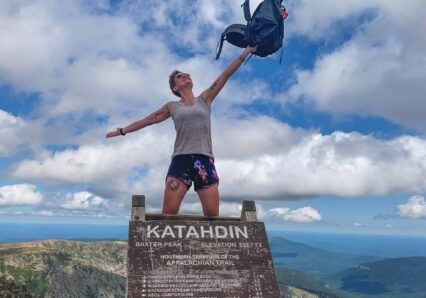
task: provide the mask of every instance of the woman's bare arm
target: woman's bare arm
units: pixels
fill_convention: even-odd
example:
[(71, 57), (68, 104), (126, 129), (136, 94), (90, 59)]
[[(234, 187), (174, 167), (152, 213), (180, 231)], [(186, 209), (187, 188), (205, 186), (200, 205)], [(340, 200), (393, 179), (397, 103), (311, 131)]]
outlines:
[(170, 112), (168, 107), (166, 103), (163, 107), (144, 118), (133, 123), (121, 129), (119, 128), (118, 127), (116, 131), (109, 132), (106, 136), (106, 138), (122, 135), (136, 131), (151, 125), (159, 123), (169, 118), (170, 116)]
[(209, 88), (202, 92), (202, 96), (209, 106), (210, 106), (214, 99), (222, 89), (227, 81), (236, 71), (250, 54), (256, 51), (257, 47), (252, 47), (248, 46), (239, 56), (239, 57), (232, 62), (225, 70), (214, 82)]

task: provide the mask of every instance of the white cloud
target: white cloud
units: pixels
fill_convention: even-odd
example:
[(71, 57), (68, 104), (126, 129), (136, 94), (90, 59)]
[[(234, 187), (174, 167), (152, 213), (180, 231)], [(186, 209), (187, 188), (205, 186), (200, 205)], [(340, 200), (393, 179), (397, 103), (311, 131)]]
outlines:
[(356, 222), (352, 224), (354, 225), (352, 226), (358, 227), (362, 227), (363, 225), (363, 224)]
[(391, 228), (394, 227), (390, 224), (386, 224), (385, 227), (387, 228)]
[[(105, 179), (116, 180), (130, 174), (133, 168), (148, 164), (152, 166), (158, 163), (165, 162), (169, 157), (165, 153), (170, 145), (167, 145), (167, 136), (156, 136), (148, 132), (141, 138), (131, 138), (107, 141), (102, 145), (87, 145), (79, 147), (77, 150), (67, 150), (54, 152), (43, 160), (26, 160), (19, 163), (13, 173), (14, 177), (25, 179), (49, 180), (53, 182), (73, 183), (86, 182), (93, 182)], [(154, 148), (159, 150), (152, 150)]]
[(295, 222), (304, 223), (308, 223), (322, 220), (322, 217), (318, 211), (312, 207), (308, 206), (309, 207), (304, 207), (293, 210), (291, 210), (288, 208), (273, 208), (267, 211), (264, 216), (265, 220), (278, 220)]
[[(241, 215), (242, 205), (237, 203), (220, 202), (220, 216), (235, 217), (240, 217)], [(256, 206), (259, 210), (259, 206), (260, 205)], [(259, 212), (257, 212), (258, 214), (259, 216)]]
[[(233, 124), (228, 127), (245, 127), (240, 132), (228, 137), (228, 131), (222, 131), (228, 141), (217, 140), (218, 148), (224, 151), (218, 151), (219, 157), (232, 153), (231, 158), (217, 159), (217, 167), (221, 182), (221, 194), (226, 197), (267, 198), (280, 200), (288, 198), (299, 198), (331, 195), (336, 196), (351, 197), (371, 195), (382, 195), (409, 192), (423, 192), (426, 188), (426, 181), (424, 174), (426, 167), (426, 141), (420, 138), (406, 136), (388, 140), (375, 139), (374, 137), (351, 133), (336, 132), (330, 135), (324, 135), (314, 132), (290, 131), (286, 126), (263, 119), (263, 132), (256, 126)], [(279, 137), (275, 138), (270, 134), (275, 131), (281, 131), (276, 135), (287, 136), (287, 140)], [(237, 141), (244, 145), (239, 147)]]
[[(215, 120), (213, 140), (216, 159), (216, 165), (220, 179), (220, 189), (221, 197), (226, 200), (239, 198), (273, 199), (277, 200), (321, 196), (336, 196), (351, 197), (373, 195), (385, 195), (408, 192), (422, 192), (426, 190), (426, 141), (418, 137), (406, 136), (385, 140), (355, 133), (336, 132), (330, 135), (323, 135), (317, 132), (295, 130), (271, 118), (265, 117), (240, 119)], [(58, 151), (38, 160), (25, 160), (16, 165), (13, 177), (23, 179), (33, 179), (53, 183), (94, 183), (95, 193), (105, 197), (129, 197), (133, 194), (140, 193), (155, 197), (162, 193), (173, 144), (174, 134), (171, 127), (159, 126), (150, 128), (141, 133), (111, 140), (99, 145), (85, 145), (73, 150)]]
[[(168, 56), (162, 43), (156, 41), (155, 36), (143, 37), (139, 35), (137, 24), (123, 16), (93, 13), (83, 1), (65, 1), (60, 3), (55, 1), (40, 1), (2, 2), (0, 22), (0, 80), (11, 84), (15, 89), (30, 92), (38, 92), (42, 98), (40, 110), (44, 117), (53, 114), (81, 111), (95, 108), (100, 114), (106, 110), (110, 112), (124, 106), (123, 102), (131, 98), (149, 84), (140, 84), (147, 76), (141, 74), (142, 70), (160, 66), (159, 57), (163, 57), (162, 63), (167, 62), (164, 58)], [(155, 79), (154, 74), (150, 73), (149, 79)]]
[(288, 151), (293, 145), (298, 143), (305, 137), (311, 133), (307, 131), (295, 129), (286, 124), (265, 116), (249, 117), (241, 119), (232, 118), (228, 119), (222, 117), (214, 119), (213, 124), (213, 139), (216, 155), (226, 160), (243, 160), (258, 157), (264, 154), (273, 155), (281, 154)]
[(27, 216), (50, 217), (75, 218), (104, 219), (124, 220), (128, 221), (130, 217), (127, 215), (117, 215), (110, 213), (105, 213), (97, 209), (88, 210), (84, 209), (65, 209), (59, 212), (57, 211), (44, 210), (38, 211), (0, 211), (0, 215), (12, 215)]
[(35, 211), (30, 213), (31, 215), (47, 217), (51, 217), (55, 215), (55, 213), (51, 211), (46, 210), (43, 210), (39, 211)]
[(406, 218), (417, 219), (426, 218), (426, 202), (423, 196), (412, 196), (408, 201), (407, 203), (398, 205), (397, 208), (396, 212), (398, 216)]
[[(130, 15), (134, 21), (141, 24), (142, 28), (150, 27), (161, 32), (167, 32), (167, 42), (187, 47), (189, 51), (198, 52), (208, 52), (213, 58), (213, 51), (222, 31), (229, 25), (233, 23), (245, 23), (242, 9), (239, 2), (234, 1), (218, 0), (213, 2), (206, 0), (200, 0), (192, 1), (190, 5), (184, 5), (180, 2), (170, 1), (156, 1), (132, 0), (122, 2), (121, 7), (122, 13), (126, 15)], [(252, 8), (256, 7), (260, 0), (251, 1)]]
[(43, 199), (42, 193), (36, 191), (36, 186), (29, 184), (16, 184), (14, 185), (8, 185), (0, 187), (0, 206), (17, 205), (33, 205), (41, 203)]
[[(238, 2), (219, 1), (212, 5), (211, 1), (203, 0), (196, 1), (189, 9), (178, 2), (138, 1), (124, 1), (119, 4), (119, 11), (114, 14), (105, 13), (110, 7), (106, 2), (88, 4), (83, 1), (53, 1), (2, 1), (0, 24), (0, 78), (12, 84), (18, 89), (39, 92), (43, 97), (40, 111), (46, 115), (94, 110), (99, 113), (118, 114), (131, 111), (147, 112), (163, 103), (162, 98), (171, 96), (167, 86), (167, 75), (172, 69), (171, 65), (186, 67), (200, 78), (200, 88), (207, 88), (222, 65), (211, 61), (216, 42), (224, 26), (234, 22), (244, 22), (241, 8)], [(376, 18), (364, 24), (361, 30), (344, 46), (318, 60), (313, 72), (301, 71), (297, 74), (298, 82), (289, 93), (295, 97), (306, 95), (314, 101), (318, 108), (336, 114), (354, 113), (385, 117), (393, 121), (418, 128), (424, 126), (422, 119), (426, 106), (417, 100), (424, 93), (422, 79), (426, 74), (422, 58), (426, 42), (421, 31), (411, 28), (422, 28), (425, 22), (421, 15), (422, 1), (406, 3), (379, 0), (369, 1), (344, 1), (328, 0), (317, 3), (302, 0), (290, 4), (291, 9), (290, 26), (295, 34), (326, 38), (336, 22), (371, 10), (375, 11)], [(263, 84), (238, 83), (228, 85), (222, 96), (231, 98), (233, 103), (254, 100), (247, 88), (255, 92)], [(188, 51), (196, 53), (196, 57), (183, 62), (178, 53), (171, 50), (170, 42), (188, 47)], [(231, 47), (231, 56), (238, 50)], [(254, 1), (252, 9), (261, 1)], [(205, 68), (210, 70), (206, 75)]]
[(125, 102), (129, 103), (129, 99), (135, 98), (146, 90), (146, 79), (143, 74), (142, 69), (134, 65), (129, 61), (125, 59), (109, 59), (105, 57), (85, 57), (74, 63), (70, 68), (65, 80), (67, 87), (51, 113), (56, 114), (61, 114), (71, 112), (84, 111), (88, 109), (93, 109), (100, 113), (104, 113), (119, 108)]
[(134, 41), (137, 34), (137, 26), (124, 18), (102, 14), (90, 13), (90, 9), (85, 8), (83, 1), (65, 1), (60, 2), (52, 1), (2, 1), (1, 5), (0, 30), (0, 72), (6, 80), (25, 90), (51, 92), (61, 86), (61, 81), (71, 61), (95, 53), (99, 55), (109, 55), (122, 53), (134, 46)]
[(0, 157), (8, 156), (13, 154), (16, 149), (18, 145), (22, 144), (27, 141), (21, 137), (23, 137), (22, 134), (26, 127), (25, 121), (18, 117), (16, 117), (0, 109)]
[(61, 208), (68, 209), (87, 210), (94, 209), (98, 209), (102, 207), (104, 207), (105, 203), (104, 199), (89, 192), (85, 191), (81, 192), (80, 192), (72, 194), (68, 194), (66, 197), (65, 202), (60, 205)]
[[(236, 217), (240, 218), (241, 214), (242, 205), (237, 203), (224, 202), (220, 202), (219, 207), (219, 212), (220, 216), (229, 217)], [(203, 214), (202, 207), (200, 202), (191, 203), (187, 203), (184, 201), (180, 209), (179, 213), (182, 214), (192, 214), (201, 215)], [(152, 209), (155, 211), (148, 211), (151, 212), (161, 212), (161, 210), (159, 209)], [(190, 198), (185, 198), (186, 201)]]
[[(15, 89), (30, 92), (37, 92), (42, 98), (38, 113), (43, 117), (55, 117), (68, 113), (80, 113), (91, 110), (99, 114), (117, 115), (124, 113), (132, 113), (145, 114), (165, 103), (165, 98), (175, 98), (168, 89), (167, 79), (170, 72), (176, 67), (191, 71), (197, 79), (197, 87), (205, 89), (212, 83), (223, 66), (221, 62), (214, 62), (212, 58), (217, 39), (224, 28), (221, 20), (225, 17), (232, 18), (236, 9), (242, 20), (242, 11), (237, 2), (231, 5), (232, 9), (230, 14), (228, 0), (212, 5), (210, 1), (199, 1), (189, 8), (179, 2), (135, 1), (119, 3), (120, 12), (114, 14), (106, 13), (109, 8), (106, 4), (88, 3), (84, 1), (64, 0), (60, 1), (37, 1), (1, 2), (0, 27), (0, 80), (11, 84)], [(181, 47), (187, 44), (189, 52), (198, 53), (194, 58), (184, 60), (170, 45), (171, 40)], [(249, 92), (257, 87), (250, 87), (250, 82), (244, 82)], [(234, 88), (230, 87), (234, 90), (244, 90), (244, 88)], [(237, 94), (248, 94), (246, 90)], [(231, 55), (236, 55), (234, 48)], [(242, 100), (237, 96), (236, 101)], [(204, 69), (210, 70), (207, 74)], [(178, 24), (173, 20), (179, 20)]]
[(424, 116), (426, 109), (426, 103), (423, 99), (426, 92), (424, 81), (426, 74), (426, 65), (423, 60), (426, 49), (426, 38), (422, 31), (412, 29), (426, 27), (426, 21), (422, 16), (423, 1), (398, 2), (392, 1), (329, 1), (314, 3), (302, 1), (295, 13), (310, 14), (308, 18), (298, 18), (296, 29), (307, 34), (322, 33), (325, 39), (327, 35), (320, 28), (332, 26), (335, 21), (344, 19), (354, 13), (365, 11), (373, 7), (377, 10), (373, 19), (363, 25), (349, 41), (339, 48), (320, 57), (316, 62), (313, 70), (296, 70), (296, 83), (285, 96), (294, 100), (304, 97), (308, 102), (312, 102), (317, 109), (339, 116), (351, 114), (382, 117), (407, 127), (426, 131)]
[(350, 1), (326, 0), (320, 1), (300, 0), (289, 2), (287, 8), (290, 14), (288, 21), (289, 23), (288, 27), (292, 29), (287, 31), (289, 35), (296, 35), (298, 34), (305, 35), (313, 39), (324, 38), (328, 35), (332, 34), (334, 30), (338, 30), (342, 27), (334, 27), (335, 23), (339, 21), (344, 20), (352, 16), (360, 15), (360, 14), (372, 9), (378, 9), (380, 0), (379, 1), (371, 0), (356, 0)]
[[(56, 183), (67, 184), (90, 183), (90, 192), (103, 198), (128, 198), (135, 193), (143, 193), (153, 199), (162, 193), (174, 137), (172, 126), (149, 128), (142, 133), (117, 140), (101, 141), (107, 130), (142, 117), (172, 98), (167, 83), (168, 74), (176, 67), (189, 72), (196, 78), (195, 94), (210, 85), (223, 68), (223, 61), (212, 62), (213, 52), (223, 25), (243, 20), (240, 3), (222, 0), (214, 3), (207, 0), (195, 1), (189, 10), (179, 2), (137, 1), (122, 1), (119, 14), (104, 14), (109, 4), (103, 1), (94, 11), (85, 1), (1, 1), (0, 6), (0, 80), (20, 91), (37, 92), (42, 98), (40, 107), (33, 112), (48, 124), (41, 140), (33, 136), (30, 143), (75, 145), (70, 150), (42, 150), (20, 162), (4, 175), (24, 180), (31, 179), (47, 184)], [(229, 199), (251, 197), (277, 200), (315, 196), (363, 196), (425, 191), (426, 143), (423, 138), (407, 136), (386, 140), (358, 134), (337, 132), (326, 136), (317, 132), (294, 129), (269, 117), (249, 117), (235, 109), (235, 105), (273, 96), (269, 84), (259, 80), (240, 82), (232, 79), (216, 101), (213, 111), (213, 140), (222, 198)], [(420, 100), (425, 92), (423, 60), (425, 41), (421, 31), (411, 29), (424, 27), (419, 0), (407, 3), (373, 0), (352, 1), (346, 2), (326, 0), (320, 3), (301, 1), (290, 3), (289, 31), (321, 39), (328, 37), (336, 22), (372, 9), (376, 10), (376, 18), (364, 24), (354, 37), (336, 51), (321, 56), (312, 72), (297, 71), (298, 82), (289, 93), (294, 99), (301, 95), (307, 96), (319, 109), (336, 115), (356, 113), (363, 115), (377, 115), (414, 127), (422, 127), (425, 104)], [(0, 136), (8, 138), (9, 142), (0, 144), (0, 155), (10, 155), (25, 138), (17, 139), (26, 125), (34, 129), (34, 124), (0, 111)], [(96, 115), (111, 115), (107, 124), (95, 128), (81, 119), (89, 110)], [(223, 214), (237, 214), (238, 206), (226, 203), (223, 208)], [(179, 43), (193, 57), (184, 59), (173, 47)], [(230, 47), (222, 53), (226, 59), (240, 50)], [(162, 200), (152, 200), (154, 206), (159, 206)], [(249, 66), (238, 71), (250, 71)]]

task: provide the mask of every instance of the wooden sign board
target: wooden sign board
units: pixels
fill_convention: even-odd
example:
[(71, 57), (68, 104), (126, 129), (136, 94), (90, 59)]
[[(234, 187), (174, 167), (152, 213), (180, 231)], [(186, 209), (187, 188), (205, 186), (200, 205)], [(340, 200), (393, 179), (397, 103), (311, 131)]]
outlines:
[(265, 297), (269, 298), (280, 297), (280, 295), (264, 224), (260, 222), (250, 221), (242, 221), (238, 218), (223, 220), (219, 217), (212, 220), (198, 220), (184, 216), (150, 220), (148, 215), (140, 214), (138, 220), (131, 220), (129, 226), (128, 273), (128, 284), (127, 293), (128, 297), (251, 297)]

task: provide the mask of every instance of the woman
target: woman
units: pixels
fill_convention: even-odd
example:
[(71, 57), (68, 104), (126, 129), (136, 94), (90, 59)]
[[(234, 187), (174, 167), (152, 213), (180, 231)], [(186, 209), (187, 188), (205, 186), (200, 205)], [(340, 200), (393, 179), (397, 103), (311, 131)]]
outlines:
[(216, 173), (212, 149), (210, 111), (212, 103), (227, 81), (241, 65), (250, 54), (256, 51), (256, 47), (247, 47), (226, 69), (209, 88), (196, 97), (193, 93), (193, 84), (190, 75), (176, 70), (170, 75), (169, 80), (170, 89), (181, 100), (169, 102), (158, 110), (144, 118), (127, 126), (108, 133), (106, 137), (124, 136), (128, 133), (133, 132), (153, 124), (159, 123), (167, 119), (171, 116), (174, 122), (176, 134), (173, 157), (166, 178), (162, 214), (177, 214), (182, 201), (186, 193), (194, 181), (194, 188), (200, 199), (205, 216), (219, 216), (219, 196), (218, 187), (219, 179)]

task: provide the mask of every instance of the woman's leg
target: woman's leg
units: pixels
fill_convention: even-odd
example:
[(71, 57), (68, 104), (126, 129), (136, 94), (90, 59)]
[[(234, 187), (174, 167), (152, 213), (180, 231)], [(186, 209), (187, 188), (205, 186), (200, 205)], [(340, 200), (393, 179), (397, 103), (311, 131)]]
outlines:
[(178, 179), (173, 177), (166, 177), (165, 187), (162, 214), (177, 214), (179, 210), (182, 201), (188, 189), (184, 183)]
[(200, 199), (202, 205), (203, 213), (206, 216), (218, 216), (219, 214), (219, 197), (218, 184), (214, 184), (204, 188), (200, 189), (196, 191)]

